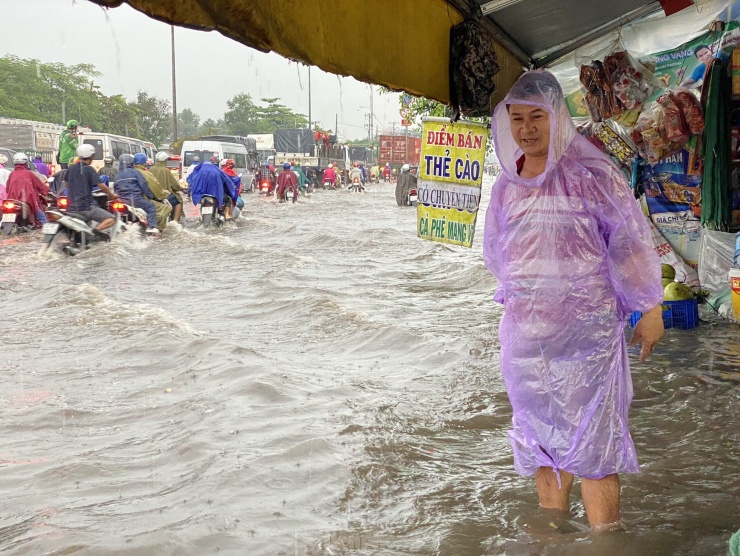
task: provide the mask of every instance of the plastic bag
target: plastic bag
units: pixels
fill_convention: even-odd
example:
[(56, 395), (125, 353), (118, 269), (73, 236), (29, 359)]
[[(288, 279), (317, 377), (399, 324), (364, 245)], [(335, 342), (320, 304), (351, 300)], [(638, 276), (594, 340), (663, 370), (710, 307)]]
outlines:
[(620, 50), (612, 53), (604, 59), (604, 67), (614, 96), (624, 111), (636, 111), (638, 115), (646, 101), (653, 92), (652, 75), (640, 64), (631, 57), (626, 50)]
[(680, 107), (689, 132), (694, 135), (701, 135), (705, 127), (705, 121), (700, 101), (696, 96), (687, 90), (680, 90), (674, 93), (675, 101)]
[(672, 93), (668, 92), (658, 97), (657, 101), (663, 108), (664, 117), (663, 124), (665, 131), (665, 136), (669, 141), (684, 144), (689, 140), (689, 131), (680, 106), (676, 101)]
[(733, 267), (733, 259), (735, 247), (735, 234), (710, 230), (705, 228), (702, 233), (701, 250), (699, 262), (699, 277), (702, 288), (707, 290), (713, 294), (718, 294), (730, 289), (730, 281), (728, 277), (729, 270)]
[(641, 156), (651, 164), (656, 164), (662, 159), (681, 150), (682, 144), (672, 141), (667, 137), (665, 120), (666, 116), (662, 105), (654, 103), (643, 111), (634, 128), (631, 136), (636, 145)]

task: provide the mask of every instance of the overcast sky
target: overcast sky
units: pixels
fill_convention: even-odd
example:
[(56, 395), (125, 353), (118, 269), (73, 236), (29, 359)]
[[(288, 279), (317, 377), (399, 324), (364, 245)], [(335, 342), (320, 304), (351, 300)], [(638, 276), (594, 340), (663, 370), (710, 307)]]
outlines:
[[(106, 10), (86, 0), (0, 0), (4, 16), (0, 36), (0, 55), (12, 54), (22, 58), (34, 58), (44, 62), (61, 62), (67, 64), (92, 63), (103, 75), (95, 81), (106, 95), (121, 94), (132, 100), (139, 89), (171, 101), (171, 65), (170, 26), (151, 19), (127, 6)], [(219, 119), (226, 110), (226, 101), (239, 93), (248, 93), (256, 100), (263, 97), (281, 97), (282, 103), (299, 113), (308, 114), (308, 69), (272, 53), (265, 54), (224, 37), (216, 32), (204, 32), (175, 28), (177, 64), (177, 111), (190, 108), (204, 119)], [(334, 130), (337, 113), (340, 133), (352, 140), (367, 137), (365, 114), (369, 112), (371, 94), (369, 85), (348, 77), (339, 77), (314, 67), (311, 71), (312, 91), (312, 118), (325, 128)], [(400, 122), (398, 94), (381, 94), (373, 86), (376, 126), (389, 127)]]

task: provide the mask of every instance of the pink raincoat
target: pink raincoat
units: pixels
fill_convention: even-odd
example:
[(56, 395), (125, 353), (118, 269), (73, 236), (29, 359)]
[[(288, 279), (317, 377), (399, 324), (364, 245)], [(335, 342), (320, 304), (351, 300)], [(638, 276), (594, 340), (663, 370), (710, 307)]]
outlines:
[[(528, 477), (540, 467), (550, 467), (594, 480), (610, 474), (640, 472), (627, 421), (633, 392), (624, 336), (625, 316), (634, 310), (647, 311), (662, 301), (660, 261), (652, 242), (650, 228), (621, 173), (606, 156), (576, 132), (557, 82), (547, 71), (531, 71), (522, 76), (493, 114), (492, 130), (496, 149), (503, 171), (494, 183), (484, 231), (484, 261), (499, 283), (494, 299), (506, 307), (500, 326), (501, 368), (514, 414), (510, 436), (517, 472)], [(550, 147), (546, 171), (534, 179), (520, 178), (517, 167), (523, 155), (512, 136), (506, 104), (538, 105), (550, 113)]]

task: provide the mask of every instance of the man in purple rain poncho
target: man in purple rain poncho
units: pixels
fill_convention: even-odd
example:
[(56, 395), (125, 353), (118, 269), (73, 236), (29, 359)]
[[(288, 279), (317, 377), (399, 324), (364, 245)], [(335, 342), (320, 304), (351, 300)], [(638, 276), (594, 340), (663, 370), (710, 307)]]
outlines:
[(567, 510), (574, 475), (581, 478), (584, 504), (591, 527), (598, 530), (619, 522), (619, 473), (639, 473), (635, 449), (626, 423), (633, 393), (623, 328), (625, 316), (636, 309), (644, 313), (634, 332), (633, 343), (642, 342), (642, 359), (646, 358), (663, 334), (661, 271), (648, 224), (622, 175), (606, 156), (576, 132), (557, 81), (546, 71), (530, 71), (522, 76), (494, 112), (492, 128), (496, 151), (503, 170), (494, 184), (485, 224), (484, 261), (499, 283), (494, 299), (505, 307), (500, 326), (501, 368), (513, 411), (512, 429), (509, 433), (517, 473), (526, 476), (534, 475), (541, 507)]

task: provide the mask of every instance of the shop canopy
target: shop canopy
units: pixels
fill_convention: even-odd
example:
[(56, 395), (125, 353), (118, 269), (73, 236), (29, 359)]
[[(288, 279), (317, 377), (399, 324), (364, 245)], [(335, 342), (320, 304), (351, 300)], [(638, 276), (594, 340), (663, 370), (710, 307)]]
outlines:
[[(642, 0), (326, 0), (131, 0), (90, 0), (103, 6), (115, 7), (125, 3), (155, 19), (180, 26), (203, 30), (215, 30), (243, 44), (262, 51), (273, 51), (285, 57), (314, 65), (326, 71), (445, 102), (449, 102), (449, 33), (451, 26), (460, 22), (468, 15), (477, 14), (494, 39), (500, 71), (495, 79), (497, 90), (492, 100), (493, 104), (500, 100), (526, 66), (540, 66), (569, 52), (581, 45), (630, 21), (661, 10), (661, 3)], [(662, 0), (663, 4), (681, 3), (689, 0)]]

